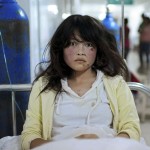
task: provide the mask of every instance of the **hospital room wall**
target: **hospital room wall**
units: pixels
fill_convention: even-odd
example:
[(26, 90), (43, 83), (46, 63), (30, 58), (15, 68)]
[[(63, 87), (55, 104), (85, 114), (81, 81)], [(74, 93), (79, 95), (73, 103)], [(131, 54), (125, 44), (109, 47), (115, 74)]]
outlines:
[[(35, 72), (38, 72), (39, 69), (37, 69), (36, 66), (39, 62), (43, 60), (42, 55), (48, 41), (52, 35), (55, 29), (62, 19), (61, 17), (62, 11), (62, 10), (64, 7), (64, 3), (61, 3), (64, 1), (56, 0), (41, 0), (43, 1), (37, 0), (16, 0), (21, 7), (23, 8), (27, 15), (29, 19), (30, 31), (30, 59), (31, 77), (31, 81), (33, 81), (36, 75)], [(53, 5), (53, 4), (57, 6), (59, 10), (59, 11), (57, 14), (49, 12), (48, 9), (48, 5)]]

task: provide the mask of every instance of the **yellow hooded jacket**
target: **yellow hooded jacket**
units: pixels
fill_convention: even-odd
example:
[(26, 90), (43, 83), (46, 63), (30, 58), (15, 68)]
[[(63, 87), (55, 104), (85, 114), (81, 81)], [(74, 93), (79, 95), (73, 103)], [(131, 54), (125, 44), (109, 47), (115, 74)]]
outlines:
[[(40, 78), (33, 86), (30, 96), (29, 102), (28, 109), (26, 113), (26, 120), (23, 129), (21, 137), (22, 150), (26, 150), (30, 149), (30, 145), (31, 141), (37, 138), (41, 138), (45, 140), (51, 140), (52, 123), (53, 119), (54, 103), (56, 92), (52, 90), (51, 91), (43, 92), (43, 93), (39, 95), (40, 91), (43, 89), (44, 83), (42, 78)], [(104, 75), (103, 78), (104, 85), (113, 115), (113, 127), (116, 131), (118, 134), (122, 132), (123, 132), (127, 133), (130, 137), (131, 139), (140, 140), (141, 133), (139, 119), (134, 101), (133, 96), (127, 84), (121, 76), (109, 77)]]

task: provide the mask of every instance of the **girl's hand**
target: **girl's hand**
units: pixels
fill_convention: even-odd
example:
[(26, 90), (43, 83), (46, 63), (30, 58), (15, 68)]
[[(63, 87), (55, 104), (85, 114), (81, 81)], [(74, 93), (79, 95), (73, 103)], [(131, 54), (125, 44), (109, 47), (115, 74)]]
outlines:
[(49, 142), (48, 140), (44, 140), (39, 138), (34, 140), (33, 140), (30, 145), (30, 147), (31, 149), (37, 147), (41, 145)]
[(130, 139), (129, 135), (126, 133), (121, 133), (116, 136), (118, 137), (129, 138)]
[(85, 134), (81, 135), (75, 138), (88, 139), (97, 139), (99, 137), (97, 135), (93, 134)]

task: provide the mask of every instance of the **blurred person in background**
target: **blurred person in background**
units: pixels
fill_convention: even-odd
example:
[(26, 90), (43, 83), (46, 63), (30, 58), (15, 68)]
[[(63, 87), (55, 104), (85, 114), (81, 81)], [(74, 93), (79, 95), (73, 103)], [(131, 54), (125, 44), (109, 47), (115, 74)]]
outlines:
[[(125, 40), (124, 38), (125, 42), (125, 48), (124, 53), (124, 57), (126, 60), (130, 49), (130, 38), (129, 40), (130, 29), (128, 25), (128, 18), (125, 18), (124, 21), (124, 27), (125, 35), (124, 36)], [(121, 36), (122, 34), (122, 28), (120, 28), (120, 37), (123, 37)], [(122, 41), (122, 40), (121, 39), (121, 41)]]
[(141, 16), (143, 21), (142, 22), (140, 25), (138, 30), (139, 34), (139, 51), (140, 65), (139, 72), (141, 72), (141, 74), (144, 70), (143, 71), (144, 67), (144, 56), (146, 56), (146, 65), (147, 69), (149, 65), (149, 61), (150, 45), (150, 18), (143, 14)]

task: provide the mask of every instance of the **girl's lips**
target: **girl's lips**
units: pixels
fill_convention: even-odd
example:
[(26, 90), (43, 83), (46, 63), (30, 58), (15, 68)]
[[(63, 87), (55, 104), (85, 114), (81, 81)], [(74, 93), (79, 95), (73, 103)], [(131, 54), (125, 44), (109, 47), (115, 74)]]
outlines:
[(86, 62), (84, 61), (86, 60), (75, 60), (75, 62), (82, 63)]
[(77, 59), (74, 61), (85, 62), (85, 60), (83, 59)]

